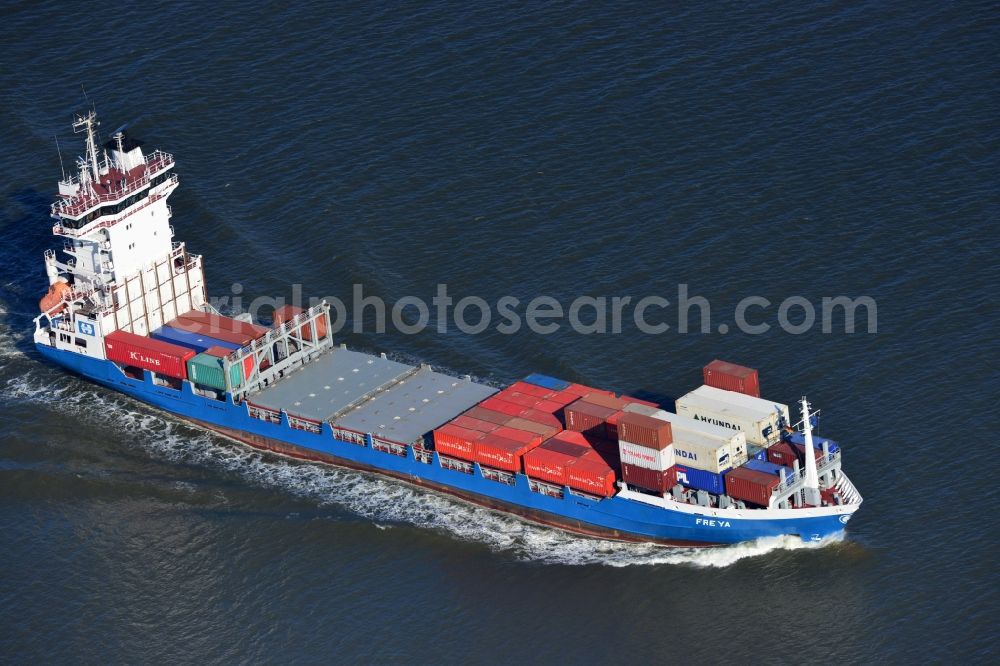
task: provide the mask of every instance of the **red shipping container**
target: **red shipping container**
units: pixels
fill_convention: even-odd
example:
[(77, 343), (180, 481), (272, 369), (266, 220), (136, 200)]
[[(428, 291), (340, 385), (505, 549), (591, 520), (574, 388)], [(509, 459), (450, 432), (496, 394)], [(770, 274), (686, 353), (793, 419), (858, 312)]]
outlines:
[(622, 475), (625, 482), (632, 485), (661, 494), (668, 492), (677, 482), (677, 471), (675, 467), (671, 467), (664, 471), (659, 471), (629, 464), (622, 464)]
[[(781, 441), (767, 448), (768, 461), (773, 463), (791, 467), (796, 460), (803, 465), (805, 452), (804, 446), (800, 445), (793, 445), (787, 442)], [(814, 447), (814, 457), (818, 460), (822, 458), (822, 450)]]
[(744, 467), (740, 467), (730, 470), (725, 476), (725, 483), (726, 493), (733, 498), (753, 503), (764, 507), (768, 506), (772, 492), (780, 484), (780, 479), (775, 475), (748, 469)]
[(618, 421), (624, 413), (623, 411), (618, 411), (607, 418), (606, 423), (606, 431), (607, 437), (615, 442), (618, 442)]
[(481, 432), (492, 432), (501, 426), (497, 424), (464, 415), (460, 415), (450, 422), (455, 425), (470, 430)]
[(589, 432), (596, 429), (606, 432), (606, 419), (615, 414), (616, 410), (612, 408), (595, 404), (579, 399), (565, 408), (564, 413), (567, 429), (580, 432)]
[[(274, 310), (273, 317), (273, 325), (275, 328), (288, 321), (305, 311), (301, 308), (289, 305), (285, 305)], [(326, 318), (321, 317), (316, 320), (316, 328), (319, 339), (327, 336), (327, 325)], [(301, 337), (306, 340), (312, 340), (312, 332), (310, 326), (303, 326), (301, 330)]]
[(552, 414), (569, 404), (580, 398), (580, 396), (563, 391), (555, 393), (549, 397), (543, 402), (550, 407)]
[(623, 400), (612, 395), (606, 395), (599, 393), (592, 393), (582, 399), (588, 403), (598, 405), (617, 411), (622, 410), (627, 403)]
[(617, 421), (618, 436), (620, 440), (659, 450), (663, 450), (672, 443), (672, 432), (670, 423), (656, 418), (636, 413), (626, 412), (619, 417)]
[(534, 409), (528, 409), (519, 416), (524, 419), (545, 425), (549, 425), (555, 427), (559, 430), (563, 430), (563, 424), (561, 420), (553, 414)]
[(627, 403), (634, 404), (638, 404), (656, 408), (659, 409), (660, 405), (656, 403), (636, 398), (630, 396), (622, 395), (621, 398), (623, 400)]
[(505, 425), (511, 428), (536, 434), (541, 436), (543, 440), (551, 437), (561, 430), (561, 426), (558, 427), (535, 422), (519, 417), (512, 417)]
[(193, 310), (180, 315), (172, 322), (167, 325), (186, 330), (195, 330), (182, 328), (186, 325), (197, 324), (205, 328), (193, 331), (219, 339), (226, 339), (215, 334), (220, 331), (226, 331), (239, 334), (248, 340), (254, 340), (268, 333), (270, 329), (224, 316)]
[(509, 416), (520, 416), (526, 411), (525, 407), (508, 402), (494, 395), (480, 403), (479, 406), (488, 409), (505, 414)]
[(617, 471), (621, 469), (620, 450), (617, 442), (613, 442), (602, 438), (594, 438), (588, 435), (587, 437), (591, 444), (592, 449), (613, 469)]
[[(800, 462), (804, 464), (805, 460), (805, 448), (804, 444), (794, 444), (796, 450), (798, 455)], [(823, 456), (822, 447), (820, 446), (818, 447), (814, 445), (813, 449), (814, 457), (817, 461), (821, 460)]]
[(504, 391), (511, 391), (530, 396), (536, 397), (542, 399), (546, 399), (554, 393), (551, 390), (538, 386), (521, 381), (517, 381)]
[(582, 446), (589, 449), (590, 448), (590, 443), (582, 433), (567, 430), (559, 433), (553, 437), (550, 441), (558, 441), (567, 442), (571, 444)]
[(520, 472), (522, 468), (521, 457), (536, 446), (535, 445), (516, 441), (499, 436), (495, 433), (483, 434), (482, 440), (476, 441), (474, 461), (484, 466), (512, 472)]
[(534, 396), (527, 395), (513, 391), (506, 390), (503, 391), (497, 396), (505, 401), (528, 408), (532, 408), (542, 400)]
[(564, 389), (564, 392), (580, 397), (584, 397), (591, 394), (602, 394), (608, 396), (614, 396), (613, 392), (594, 388), (575, 383)]
[(760, 390), (758, 370), (716, 359), (704, 367), (703, 372), (704, 384), (721, 389), (738, 392), (755, 397), (760, 397)]
[(575, 383), (572, 383), (560, 392), (570, 395), (578, 396), (576, 398), (582, 397), (594, 391), (595, 389)]
[(603, 461), (595, 451), (590, 450), (566, 469), (567, 485), (572, 488), (585, 492), (605, 497), (613, 496), (617, 490), (615, 485), (616, 477), (614, 470)]
[(566, 404), (550, 400), (542, 400), (535, 404), (535, 405), (532, 409), (552, 415), (554, 415), (561, 411)]
[(466, 460), (474, 460), (476, 444), (485, 437), (485, 433), (471, 430), (451, 424), (447, 424), (433, 431), (434, 447), (440, 454), (460, 458)]
[(567, 485), (566, 468), (588, 452), (588, 448), (586, 446), (553, 439), (548, 441), (526, 453), (523, 457), (525, 473), (532, 478), (562, 485)]
[(509, 415), (480, 406), (469, 409), (464, 415), (484, 421), (490, 422), (498, 425), (502, 425), (508, 422), (512, 417)]
[(186, 362), (195, 356), (196, 352), (188, 348), (119, 330), (104, 336), (106, 358), (115, 362), (152, 371), (160, 375), (181, 379), (187, 379)]
[(501, 437), (529, 445), (533, 447), (539, 445), (545, 439), (541, 434), (515, 428), (508, 426), (502, 426), (493, 431), (494, 434)]

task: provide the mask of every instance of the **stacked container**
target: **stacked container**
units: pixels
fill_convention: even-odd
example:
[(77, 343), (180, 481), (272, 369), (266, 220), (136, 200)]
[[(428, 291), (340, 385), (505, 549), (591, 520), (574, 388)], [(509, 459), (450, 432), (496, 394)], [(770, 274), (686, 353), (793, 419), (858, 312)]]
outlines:
[(585, 441), (581, 442), (557, 435), (524, 455), (524, 471), (529, 477), (560, 485), (568, 485), (567, 468), (588, 452), (589, 448)]
[(618, 413), (619, 409), (588, 402), (586, 398), (580, 398), (566, 407), (564, 411), (566, 429), (605, 438), (607, 432), (607, 420)]
[(616, 490), (615, 484), (616, 480), (615, 472), (593, 449), (589, 450), (575, 462), (566, 469), (567, 486), (581, 491), (604, 497), (609, 497), (615, 494)]
[[(223, 359), (206, 351), (195, 356), (187, 361), (187, 369), (188, 379), (194, 384), (222, 391), (227, 390)], [(241, 364), (232, 364), (229, 368), (230, 388), (240, 387), (244, 379)]]
[(181, 379), (187, 378), (187, 361), (195, 356), (195, 352), (189, 348), (119, 330), (106, 335), (104, 339), (106, 356), (111, 361), (125, 365), (152, 371), (160, 375)]
[(731, 445), (728, 441), (705, 436), (690, 432), (684, 432), (674, 439), (673, 446), (675, 457), (677, 463), (715, 473), (723, 473), (728, 469), (746, 462), (746, 456), (738, 462), (734, 462)]
[(773, 443), (779, 438), (782, 422), (788, 423), (788, 407), (785, 405), (705, 385), (683, 396), (676, 401), (676, 410), (678, 414), (728, 429), (744, 432), (748, 443), (763, 446)]
[(677, 467), (673, 466), (664, 471), (659, 471), (625, 463), (622, 463), (622, 478), (625, 483), (661, 494), (668, 492), (677, 482)]
[(745, 467), (730, 470), (725, 477), (725, 486), (727, 494), (732, 498), (752, 503), (764, 507), (769, 507), (773, 493), (780, 483), (780, 479), (777, 476)]
[(793, 479), (794, 471), (792, 468), (765, 461), (753, 459), (747, 461), (744, 468), (772, 475), (782, 479), (789, 480)]
[(483, 433), (481, 438), (476, 441), (473, 450), (471, 461), (476, 462), (484, 466), (511, 472), (520, 472), (522, 468), (522, 456), (540, 443), (540, 440), (532, 440), (528, 442), (505, 437), (494, 431), (489, 433)]
[(674, 468), (678, 482), (689, 488), (706, 491), (715, 494), (725, 494), (724, 478), (722, 474), (699, 469), (683, 464), (677, 464)]
[(760, 390), (759, 379), (757, 370), (743, 366), (716, 359), (704, 367), (703, 372), (704, 384), (721, 389), (738, 392), (755, 397), (760, 397)]
[(470, 461), (474, 460), (476, 444), (484, 438), (486, 433), (465, 428), (449, 423), (433, 431), (433, 437), (435, 449), (439, 454)]
[[(747, 460), (746, 434), (724, 428), (676, 414), (639, 405), (631, 404), (624, 409), (629, 412), (646, 414), (654, 418), (671, 423), (677, 463), (718, 473), (724, 471), (725, 467), (720, 467), (719, 462), (728, 462), (728, 466), (740, 466)], [(690, 455), (681, 454), (681, 450)]]
[(622, 467), (623, 479), (626, 483), (662, 494), (668, 488), (676, 483), (671, 467), (675, 464), (672, 427), (669, 422), (642, 414), (625, 411), (617, 419), (618, 444)]
[(537, 373), (533, 373), (524, 378), (524, 382), (554, 391), (562, 391), (566, 389), (570, 386), (569, 382)]
[(222, 347), (231, 350), (239, 349), (241, 344), (212, 337), (193, 331), (184, 330), (165, 325), (151, 333), (151, 338), (172, 344), (183, 346), (193, 349), (198, 353), (204, 352), (211, 347)]
[[(270, 330), (265, 327), (256, 325), (229, 317), (193, 310), (179, 316), (167, 324), (174, 327), (201, 333), (209, 336), (232, 341), (243, 345), (264, 335)], [(232, 338), (228, 334), (237, 336)]]

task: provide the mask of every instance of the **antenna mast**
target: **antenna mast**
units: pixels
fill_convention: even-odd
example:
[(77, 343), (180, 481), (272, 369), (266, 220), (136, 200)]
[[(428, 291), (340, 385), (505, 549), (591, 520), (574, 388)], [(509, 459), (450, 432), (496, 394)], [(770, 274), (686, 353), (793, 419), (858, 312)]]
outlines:
[(98, 124), (95, 111), (92, 108), (87, 114), (78, 116), (73, 125), (74, 131), (78, 133), (82, 131), (86, 132), (87, 161), (89, 161), (94, 182), (99, 181), (99, 173), (97, 157), (97, 152), (95, 140), (95, 128)]
[(61, 153), (61, 148), (60, 148), (57, 135), (54, 135), (55, 142), (57, 147), (57, 152), (59, 157), (60, 165), (62, 176), (62, 180), (66, 182), (66, 175), (63, 160)]

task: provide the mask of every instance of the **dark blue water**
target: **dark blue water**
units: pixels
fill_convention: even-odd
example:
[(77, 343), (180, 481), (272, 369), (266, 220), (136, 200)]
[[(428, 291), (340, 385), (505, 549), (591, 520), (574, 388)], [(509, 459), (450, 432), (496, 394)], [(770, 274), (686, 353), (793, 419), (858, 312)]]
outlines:
[[(644, 5), (539, 4), (501, 12), (478, 4), (123, 5), (6, 4), (0, 11), (0, 613), (0, 655), (8, 662), (624, 662), (986, 662), (996, 660), (997, 353), (994, 298), (998, 286), (998, 16), (991, 3)], [(104, 119), (105, 132), (133, 118), (132, 133), (176, 155), (182, 185), (171, 199), (177, 236), (205, 256), (211, 295), (286, 296), (295, 282), (309, 295), (349, 297), (354, 283), (390, 302), (411, 294), (429, 300), (440, 282), (456, 297), (552, 296), (566, 304), (581, 295), (676, 297), (678, 283), (712, 303), (711, 332), (679, 334), (646, 335), (630, 324), (619, 334), (555, 334), (342, 332), (345, 343), (503, 382), (538, 370), (600, 386), (670, 398), (698, 385), (700, 365), (717, 356), (760, 366), (765, 395), (789, 403), (805, 392), (823, 410), (822, 433), (844, 443), (849, 474), (866, 499), (843, 541), (814, 548), (742, 546), (701, 553), (609, 544), (565, 536), (366, 476), (262, 457), (46, 366), (30, 348), (31, 319), (45, 284), (41, 252), (54, 244), (47, 212), (59, 173), (56, 134), (68, 164), (82, 149), (67, 124), (86, 104), (81, 85)], [(776, 326), (774, 307), (790, 296), (869, 296), (877, 302), (877, 331), (788, 334)], [(769, 333), (749, 336), (732, 326), (735, 303), (752, 294), (771, 300)]]

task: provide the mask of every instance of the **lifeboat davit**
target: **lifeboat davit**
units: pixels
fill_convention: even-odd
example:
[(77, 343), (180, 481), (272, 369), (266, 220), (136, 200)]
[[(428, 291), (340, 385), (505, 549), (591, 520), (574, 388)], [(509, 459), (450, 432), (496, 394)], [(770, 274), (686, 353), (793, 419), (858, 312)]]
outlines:
[(47, 313), (51, 316), (59, 314), (67, 307), (64, 301), (64, 296), (71, 292), (71, 287), (65, 282), (56, 282), (50, 286), (47, 293), (43, 296), (39, 302), (39, 307), (42, 313)]

